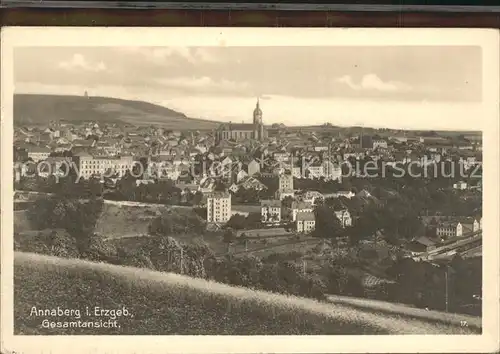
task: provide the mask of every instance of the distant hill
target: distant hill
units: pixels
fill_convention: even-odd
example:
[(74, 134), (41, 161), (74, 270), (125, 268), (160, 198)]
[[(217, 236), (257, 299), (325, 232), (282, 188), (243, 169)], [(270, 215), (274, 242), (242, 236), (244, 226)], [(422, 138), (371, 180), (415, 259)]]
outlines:
[(52, 120), (60, 120), (74, 123), (88, 121), (94, 121), (106, 123), (127, 123), (138, 125), (158, 124), (166, 129), (181, 130), (194, 130), (215, 129), (220, 124), (219, 122), (190, 118), (184, 114), (162, 106), (141, 101), (126, 100), (106, 97), (95, 97), (73, 96), (28, 94), (14, 94), (14, 125), (21, 125), (29, 124), (40, 125), (46, 124)]
[[(171, 335), (176, 334), (193, 335), (197, 334), (212, 335), (222, 334), (241, 335), (344, 334), (469, 334), (478, 333), (474, 329), (443, 321), (410, 318), (398, 313), (378, 313), (341, 304), (331, 304), (302, 298), (274, 294), (221, 284), (174, 274), (73, 259), (66, 259), (27, 253), (16, 252), (14, 258), (14, 334), (21, 334), (102, 334)], [(126, 306), (131, 316), (118, 318), (119, 328), (43, 328), (40, 324), (46, 317), (29, 316), (34, 305), (38, 309), (81, 309), (99, 307), (105, 309), (115, 309)], [(52, 321), (75, 321), (75, 318), (51, 317)], [(82, 320), (97, 321), (102, 318), (82, 315)]]

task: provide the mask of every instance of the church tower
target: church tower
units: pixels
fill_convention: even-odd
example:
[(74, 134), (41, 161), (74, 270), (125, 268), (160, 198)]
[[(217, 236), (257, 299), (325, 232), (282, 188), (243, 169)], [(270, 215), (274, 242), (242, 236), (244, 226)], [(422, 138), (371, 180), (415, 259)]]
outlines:
[(264, 137), (264, 132), (262, 118), (262, 111), (260, 108), (260, 103), (258, 98), (257, 101), (256, 106), (253, 113), (254, 137), (257, 140), (262, 141)]

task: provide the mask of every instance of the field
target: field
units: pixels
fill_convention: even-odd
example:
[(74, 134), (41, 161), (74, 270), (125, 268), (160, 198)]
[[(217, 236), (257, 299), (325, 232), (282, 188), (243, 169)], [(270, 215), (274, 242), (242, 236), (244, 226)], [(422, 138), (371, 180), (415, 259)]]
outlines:
[(214, 129), (220, 124), (212, 121), (190, 118), (181, 113), (165, 107), (145, 102), (103, 97), (66, 96), (52, 95), (18, 94), (14, 96), (14, 124), (47, 124), (49, 120), (71, 120), (74, 124), (91, 119), (100, 123), (127, 123), (138, 125), (160, 124), (164, 129), (181, 130), (195, 130)]
[[(183, 334), (231, 334), (235, 335), (256, 334), (468, 334), (478, 333), (472, 328), (461, 327), (450, 323), (411, 319), (399, 313), (379, 314), (337, 304), (320, 303), (312, 300), (273, 294), (225, 285), (168, 273), (161, 273), (140, 269), (114, 266), (107, 264), (58, 258), (26, 253), (16, 253), (14, 269), (14, 331), (16, 335), (50, 334), (148, 334), (152, 335)], [(76, 326), (65, 328), (43, 328), (41, 324), (45, 317), (29, 316), (33, 306), (42, 309), (60, 308), (84, 311), (80, 321), (96, 321), (108, 318), (85, 316), (85, 308), (93, 309), (95, 305), (107, 309), (127, 308), (129, 315), (117, 318), (117, 328), (85, 328)], [(61, 317), (50, 321), (78, 321), (74, 318)]]
[[(107, 240), (115, 244), (129, 248), (135, 248), (140, 246), (145, 240), (148, 234), (148, 227), (155, 216), (171, 207), (160, 205), (146, 205), (137, 206), (129, 205), (125, 202), (106, 202), (103, 206), (103, 211), (96, 224), (96, 232), (100, 234)], [(253, 253), (256, 255), (263, 256), (270, 253), (299, 250), (305, 245), (302, 243), (297, 244), (292, 235), (291, 237), (273, 239), (249, 241), (247, 245), (249, 250), (260, 250)], [(203, 242), (207, 244), (216, 254), (221, 255), (227, 253), (229, 247), (223, 242), (221, 233), (209, 233), (203, 237), (187, 234), (180, 234), (175, 236), (176, 239), (184, 243)], [(15, 211), (14, 218), (15, 231), (21, 233), (28, 232), (33, 230), (26, 216), (26, 211)], [(237, 242), (232, 245), (231, 252), (236, 253), (240, 253), (245, 251), (245, 244)], [(178, 213), (193, 213), (192, 208), (174, 207)], [(292, 242), (296, 244), (287, 245)]]
[(97, 222), (96, 228), (96, 232), (102, 235), (106, 238), (116, 238), (133, 236), (138, 235), (143, 235), (148, 233), (148, 228), (153, 218), (159, 213), (167, 209), (166, 207), (162, 206), (141, 207), (129, 206), (122, 206), (104, 203), (103, 210), (101, 215)]

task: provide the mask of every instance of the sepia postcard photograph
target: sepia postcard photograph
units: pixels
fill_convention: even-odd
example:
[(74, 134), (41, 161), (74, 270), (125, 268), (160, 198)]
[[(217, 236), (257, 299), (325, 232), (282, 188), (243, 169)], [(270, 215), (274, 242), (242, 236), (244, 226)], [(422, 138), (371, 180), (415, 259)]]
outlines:
[(482, 352), (499, 350), (499, 54), (498, 30), (442, 29), (154, 28), (11, 28), (2, 29), (1, 139), (2, 353), (78, 352), (301, 353), (310, 352)]

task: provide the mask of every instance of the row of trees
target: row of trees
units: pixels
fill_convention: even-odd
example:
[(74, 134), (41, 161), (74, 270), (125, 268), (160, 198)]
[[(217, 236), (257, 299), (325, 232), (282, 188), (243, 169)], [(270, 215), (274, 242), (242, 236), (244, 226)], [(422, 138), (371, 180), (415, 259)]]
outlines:
[[(27, 216), (29, 221), (33, 228), (38, 230), (55, 229), (65, 230), (65, 233), (56, 233), (49, 238), (50, 247), (57, 249), (69, 249), (70, 255), (77, 251), (79, 255), (84, 255), (88, 258), (95, 258), (96, 245), (100, 242), (97, 235), (94, 234), (96, 223), (101, 214), (103, 206), (103, 199), (92, 198), (87, 201), (83, 202), (77, 199), (69, 198), (60, 195), (38, 198), (27, 210)], [(71, 245), (75, 245), (76, 249), (72, 249)]]

